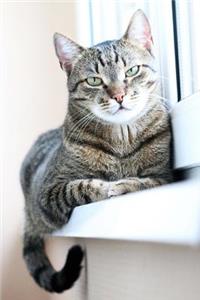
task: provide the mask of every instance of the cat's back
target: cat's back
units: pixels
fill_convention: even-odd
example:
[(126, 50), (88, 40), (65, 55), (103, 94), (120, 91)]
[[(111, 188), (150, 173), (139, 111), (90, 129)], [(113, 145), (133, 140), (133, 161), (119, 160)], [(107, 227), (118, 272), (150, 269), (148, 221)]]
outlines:
[(62, 142), (62, 127), (60, 127), (46, 132), (40, 135), (35, 142), (27, 154), (22, 164), (22, 166), (20, 172), (20, 178), (22, 187), (25, 194), (28, 193), (31, 183), (33, 179), (34, 175), (39, 167), (47, 160), (48, 160), (49, 156), (56, 151), (61, 144)]

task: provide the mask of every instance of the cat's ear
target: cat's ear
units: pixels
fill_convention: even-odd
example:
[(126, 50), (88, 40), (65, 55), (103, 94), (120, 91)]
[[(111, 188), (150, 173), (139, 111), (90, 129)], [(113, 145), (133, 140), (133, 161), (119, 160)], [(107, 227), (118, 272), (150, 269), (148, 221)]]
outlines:
[(83, 52), (84, 48), (83, 48), (70, 39), (61, 34), (57, 33), (55, 33), (53, 39), (54, 37), (54, 42), (56, 54), (59, 60), (61, 68), (67, 72), (69, 74), (71, 71), (73, 67), (75, 61), (79, 55)]
[(131, 42), (137, 42), (148, 50), (151, 51), (152, 46), (153, 42), (150, 25), (148, 20), (143, 11), (139, 9), (139, 10), (136, 11), (132, 17), (126, 32), (123, 38), (128, 40)]

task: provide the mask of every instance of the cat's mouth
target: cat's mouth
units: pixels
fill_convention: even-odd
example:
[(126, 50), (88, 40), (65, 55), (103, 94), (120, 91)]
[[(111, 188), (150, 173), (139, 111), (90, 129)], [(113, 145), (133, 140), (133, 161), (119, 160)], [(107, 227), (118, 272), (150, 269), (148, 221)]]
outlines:
[(129, 111), (132, 109), (122, 106), (124, 105), (120, 105), (117, 109), (113, 114), (114, 115), (123, 111)]
[(135, 114), (134, 115), (133, 107), (129, 107), (129, 106), (123, 103), (117, 105), (117, 103), (115, 103), (115, 105), (105, 109), (99, 109), (99, 106), (94, 106), (92, 107), (92, 111), (95, 115), (101, 119), (111, 123), (120, 124), (129, 122), (133, 118)]

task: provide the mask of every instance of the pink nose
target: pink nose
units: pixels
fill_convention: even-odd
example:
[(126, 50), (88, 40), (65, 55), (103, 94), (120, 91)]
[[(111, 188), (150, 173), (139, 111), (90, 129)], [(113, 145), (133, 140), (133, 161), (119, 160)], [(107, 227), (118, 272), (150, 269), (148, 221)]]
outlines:
[(120, 92), (120, 93), (113, 95), (112, 98), (116, 100), (118, 103), (122, 103), (123, 101), (123, 97), (124, 99), (125, 93), (124, 92)]

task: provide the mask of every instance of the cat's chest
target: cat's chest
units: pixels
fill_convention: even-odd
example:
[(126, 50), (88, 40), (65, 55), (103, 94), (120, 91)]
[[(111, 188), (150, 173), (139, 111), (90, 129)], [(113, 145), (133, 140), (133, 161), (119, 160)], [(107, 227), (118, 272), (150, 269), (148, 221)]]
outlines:
[(76, 155), (76, 159), (78, 159), (81, 165), (85, 171), (91, 173), (94, 177), (98, 177), (103, 178), (107, 180), (116, 180), (124, 178), (136, 176), (137, 174), (137, 165), (133, 155), (126, 157), (120, 157), (117, 155), (108, 153), (104, 151), (97, 148), (91, 147), (80, 147), (75, 151)]

